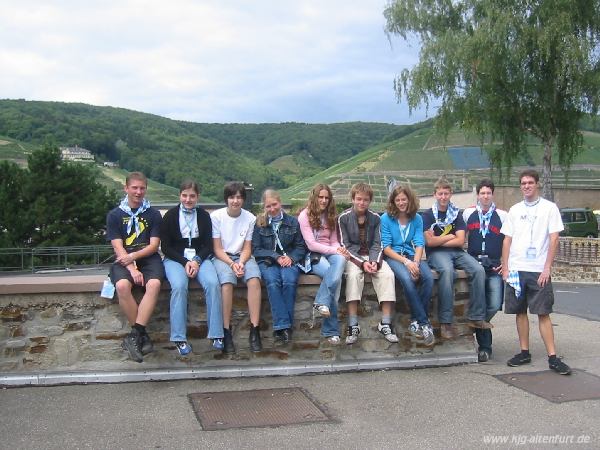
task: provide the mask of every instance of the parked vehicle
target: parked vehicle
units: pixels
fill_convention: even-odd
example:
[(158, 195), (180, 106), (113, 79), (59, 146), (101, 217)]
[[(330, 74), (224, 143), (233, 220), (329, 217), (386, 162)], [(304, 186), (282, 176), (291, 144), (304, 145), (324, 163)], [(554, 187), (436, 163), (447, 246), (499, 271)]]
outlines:
[(563, 223), (565, 227), (564, 231), (559, 234), (562, 236), (587, 237), (597, 238), (599, 232), (598, 225), (598, 221), (595, 214), (588, 208), (562, 208), (560, 210)]

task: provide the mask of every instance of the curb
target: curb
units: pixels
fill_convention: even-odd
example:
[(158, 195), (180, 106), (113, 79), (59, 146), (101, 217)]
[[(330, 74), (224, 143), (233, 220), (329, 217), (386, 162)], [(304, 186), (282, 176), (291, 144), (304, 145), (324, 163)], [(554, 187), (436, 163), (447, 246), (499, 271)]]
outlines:
[(0, 387), (49, 386), (79, 384), (120, 383), (133, 382), (185, 380), (200, 379), (238, 378), (252, 377), (285, 376), (383, 370), (410, 369), (452, 366), (473, 363), (477, 363), (477, 355), (472, 352), (464, 352), (438, 356), (395, 359), (389, 358), (378, 360), (361, 360), (325, 363), (321, 362), (310, 362), (285, 365), (254, 365), (217, 367), (213, 368), (163, 369), (120, 371), (43, 372), (16, 374), (0, 374)]

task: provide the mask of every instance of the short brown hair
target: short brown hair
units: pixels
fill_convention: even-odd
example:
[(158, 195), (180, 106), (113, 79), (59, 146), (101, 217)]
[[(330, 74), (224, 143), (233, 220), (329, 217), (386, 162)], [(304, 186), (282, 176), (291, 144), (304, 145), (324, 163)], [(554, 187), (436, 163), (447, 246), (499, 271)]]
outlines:
[(239, 193), (243, 200), (246, 201), (246, 190), (243, 182), (233, 181), (225, 184), (224, 189), (223, 198), (226, 205), (228, 198), (234, 196)]
[(180, 185), (180, 191), (179, 191), (181, 194), (184, 190), (191, 189), (197, 194), (200, 194), (200, 188), (198, 184), (194, 180), (188, 179), (189, 180), (184, 180)]
[(407, 214), (410, 219), (414, 218), (418, 210), (420, 205), (419, 200), (414, 193), (409, 187), (405, 186), (396, 186), (390, 194), (388, 198), (387, 206), (387, 210), (388, 214), (392, 217), (398, 217), (400, 212), (399, 211), (395, 204), (395, 198), (401, 193), (407, 196), (408, 202)]
[(436, 182), (434, 185), (434, 193), (441, 189), (447, 189), (451, 191), (449, 192), (453, 192), (452, 186), (448, 180), (444, 177), (440, 177)]
[(134, 180), (136, 180), (144, 182), (147, 187), (148, 182), (147, 178), (142, 172), (136, 171), (128, 174), (126, 178), (126, 186), (129, 186), (130, 182)]
[(522, 178), (528, 176), (526, 177), (530, 177), (534, 178), (535, 182), (538, 183), (539, 181), (539, 174), (536, 170), (532, 169), (525, 169), (520, 173), (519, 178), (519, 182), (521, 182)]
[(350, 194), (351, 194), (351, 199), (354, 200), (356, 194), (359, 193), (363, 193), (369, 196), (370, 200), (374, 199), (373, 198), (373, 190), (369, 184), (365, 183), (357, 183), (352, 186)]

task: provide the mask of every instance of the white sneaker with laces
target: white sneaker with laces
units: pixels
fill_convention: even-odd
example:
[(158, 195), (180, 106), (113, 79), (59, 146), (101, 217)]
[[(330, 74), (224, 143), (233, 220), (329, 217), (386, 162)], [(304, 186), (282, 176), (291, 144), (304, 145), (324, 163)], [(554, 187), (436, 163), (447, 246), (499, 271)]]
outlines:
[(387, 341), (393, 343), (397, 343), (399, 340), (397, 336), (394, 332), (390, 324), (384, 324), (380, 322), (378, 325), (378, 330), (384, 337)]
[(430, 324), (422, 326), (422, 331), (423, 335), (424, 343), (427, 346), (431, 346), (435, 344), (435, 340), (434, 333), (432, 328)]
[(418, 323), (416, 320), (411, 322), (408, 328), (409, 334), (419, 339), (421, 339), (424, 337), (424, 333), (422, 328)]
[(358, 325), (354, 325), (352, 326), (348, 326), (348, 330), (346, 338), (346, 344), (350, 345), (356, 342), (360, 333), (360, 326)]

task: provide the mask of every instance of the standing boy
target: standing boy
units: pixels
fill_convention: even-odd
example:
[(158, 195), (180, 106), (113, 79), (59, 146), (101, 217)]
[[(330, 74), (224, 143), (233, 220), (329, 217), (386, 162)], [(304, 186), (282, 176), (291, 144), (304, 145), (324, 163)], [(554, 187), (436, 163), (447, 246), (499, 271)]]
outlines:
[(392, 327), (392, 318), (396, 300), (394, 274), (389, 266), (382, 258), (382, 253), (379, 215), (368, 209), (373, 197), (373, 190), (367, 183), (357, 183), (351, 189), (351, 196), (353, 207), (343, 212), (338, 219), (341, 245), (348, 251), (350, 258), (346, 263), (346, 298), (348, 314), (348, 331), (346, 339), (347, 344), (355, 343), (360, 333), (360, 327), (358, 323), (358, 305), (362, 296), (364, 284), (364, 274), (369, 273), (382, 310), (382, 318), (378, 326), (379, 331), (387, 341), (394, 343), (399, 341)]
[(458, 208), (450, 201), (452, 196), (452, 188), (447, 180), (441, 178), (434, 184), (434, 195), (435, 201), (432, 207), (422, 214), (424, 234), (426, 243), (426, 255), (429, 266), (438, 272), (438, 316), (441, 327), (441, 339), (452, 339), (456, 336), (452, 324), (453, 320), (454, 298), (454, 278), (456, 269), (462, 269), (468, 274), (470, 286), (468, 316), (470, 327), (484, 329), (494, 327), (485, 320), (486, 309), (485, 286), (485, 270), (476, 260), (462, 249), (465, 241), (465, 234), (466, 226)]
[[(126, 194), (118, 207), (110, 211), (107, 216), (107, 237), (114, 250), (116, 259), (110, 270), (110, 278), (116, 289), (121, 309), (132, 327), (131, 331), (124, 339), (122, 345), (132, 359), (137, 362), (143, 362), (143, 355), (152, 351), (153, 347), (146, 328), (156, 304), (164, 275), (164, 268), (159, 254), (161, 215), (156, 209), (152, 208), (145, 196), (147, 189), (147, 178), (141, 172), (132, 172), (127, 176), (124, 190)], [(145, 292), (138, 306), (132, 294), (133, 285), (145, 286)]]
[[(468, 238), (468, 253), (478, 260), (479, 264), (485, 269), (485, 284), (486, 312), (485, 320), (489, 322), (500, 309), (502, 305), (503, 293), (503, 287), (501, 259), (504, 235), (500, 231), (507, 215), (506, 211), (497, 209), (493, 199), (495, 185), (491, 179), (482, 179), (476, 187), (477, 197), (477, 206), (464, 209), (463, 218), (467, 226)], [(475, 335), (478, 345), (478, 362), (485, 362), (489, 360), (492, 354), (492, 329), (481, 329), (475, 328)]]
[(554, 299), (551, 277), (551, 269), (558, 246), (559, 234), (564, 228), (558, 207), (554, 203), (539, 197), (539, 175), (535, 170), (527, 169), (520, 174), (520, 187), (524, 200), (511, 207), (501, 231), (505, 236), (502, 255), (503, 277), (508, 284), (505, 302), (505, 313), (516, 314), (516, 324), (521, 352), (506, 362), (510, 366), (518, 366), (532, 362), (529, 350), (529, 323), (527, 309), (533, 314), (538, 314), (539, 330), (547, 352), (549, 368), (563, 375), (571, 374), (569, 366), (557, 358), (552, 324), (550, 316)]

